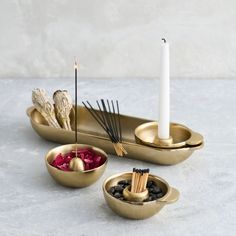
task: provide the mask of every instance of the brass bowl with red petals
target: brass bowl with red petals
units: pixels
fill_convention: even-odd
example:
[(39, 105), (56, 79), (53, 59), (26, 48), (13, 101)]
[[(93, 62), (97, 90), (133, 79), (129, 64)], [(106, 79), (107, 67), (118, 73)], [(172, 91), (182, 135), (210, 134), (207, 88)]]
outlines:
[[(90, 145), (82, 144), (69, 144), (60, 146), (54, 148), (47, 153), (45, 159), (46, 166), (49, 173), (55, 181), (64, 186), (76, 188), (79, 188), (86, 187), (94, 183), (101, 177), (105, 170), (107, 165), (108, 156), (107, 155), (103, 150)], [(52, 166), (53, 161), (54, 161), (58, 154), (66, 155), (68, 153), (74, 150), (86, 149), (86, 148), (91, 150), (101, 157), (103, 161), (101, 165), (95, 168), (87, 170), (81, 171), (67, 171), (59, 169), (54, 166)]]

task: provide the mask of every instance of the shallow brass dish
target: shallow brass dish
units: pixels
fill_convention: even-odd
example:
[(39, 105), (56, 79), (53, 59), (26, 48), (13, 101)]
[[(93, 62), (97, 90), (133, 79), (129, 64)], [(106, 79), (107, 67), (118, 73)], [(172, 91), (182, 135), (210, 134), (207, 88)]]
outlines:
[[(120, 116), (121, 120), (123, 141), (123, 145), (129, 154), (124, 157), (154, 163), (154, 164), (171, 165), (176, 164), (181, 162), (185, 160), (196, 150), (203, 146), (203, 142), (197, 145), (193, 146), (189, 146), (187, 145), (181, 148), (175, 149), (165, 149), (147, 146), (142, 144), (136, 143), (134, 132), (137, 127), (144, 123), (150, 122), (150, 120), (122, 115)], [(105, 132), (99, 125), (85, 108), (81, 106), (78, 106), (78, 139), (79, 143), (87, 143), (94, 146), (98, 147), (111, 154), (115, 154), (113, 145), (107, 136)], [(30, 119), (33, 128), (39, 136), (47, 140), (62, 144), (73, 143), (74, 141), (74, 132), (61, 129), (57, 129), (49, 126), (45, 120), (41, 115), (34, 107), (27, 108), (27, 113)], [(72, 123), (72, 130), (74, 126)]]
[(134, 133), (135, 133), (136, 142), (142, 144), (155, 147), (164, 148), (171, 148), (171, 149), (175, 148), (195, 146), (201, 145), (202, 142), (203, 144), (203, 138), (200, 134), (195, 132), (183, 125), (176, 123), (171, 123), (170, 126), (170, 135), (172, 138), (172, 142), (165, 146), (161, 145), (161, 143), (160, 143), (157, 135), (158, 131), (158, 123), (156, 122), (149, 122), (142, 124), (136, 128)]
[[(69, 145), (64, 145), (57, 147), (53, 149), (48, 152), (45, 158), (45, 163), (48, 171), (54, 180), (64, 186), (77, 188), (89, 186), (95, 182), (101, 177), (105, 170), (107, 163), (107, 154), (102, 150), (98, 148), (89, 145), (81, 144), (67, 144)], [(77, 146), (78, 150), (80, 148), (84, 148), (88, 147), (93, 149), (96, 153), (100, 154), (105, 160), (104, 164), (94, 169), (86, 171), (63, 171), (56, 168), (50, 165), (50, 164), (56, 156), (56, 155), (60, 153), (64, 154), (76, 149)]]
[(108, 205), (114, 212), (123, 217), (133, 219), (143, 219), (151, 217), (157, 213), (167, 204), (173, 203), (177, 201), (179, 197), (179, 191), (174, 188), (169, 186), (169, 184), (163, 179), (157, 176), (153, 175), (149, 175), (149, 180), (154, 181), (157, 185), (161, 187), (162, 191), (166, 194), (161, 198), (153, 201), (147, 202), (128, 202), (117, 199), (109, 194), (108, 190), (113, 186), (117, 185), (120, 180), (130, 180), (132, 176), (132, 173), (123, 173), (112, 176), (106, 180), (103, 184), (103, 191), (105, 199)]

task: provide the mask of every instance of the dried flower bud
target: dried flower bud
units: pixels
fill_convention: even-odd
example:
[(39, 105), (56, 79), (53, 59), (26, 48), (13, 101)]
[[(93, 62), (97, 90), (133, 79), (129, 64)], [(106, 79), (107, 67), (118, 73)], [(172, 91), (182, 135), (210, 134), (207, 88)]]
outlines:
[(37, 88), (32, 91), (32, 101), (36, 109), (38, 110), (48, 123), (50, 127), (51, 126), (57, 128), (61, 128), (56, 118), (55, 113), (53, 102), (47, 95), (45, 90)]
[(72, 103), (72, 99), (67, 90), (58, 90), (54, 93), (53, 98), (55, 105), (57, 119), (58, 119), (62, 126), (64, 128), (67, 130), (71, 130), (70, 119), (69, 115), (73, 106)]

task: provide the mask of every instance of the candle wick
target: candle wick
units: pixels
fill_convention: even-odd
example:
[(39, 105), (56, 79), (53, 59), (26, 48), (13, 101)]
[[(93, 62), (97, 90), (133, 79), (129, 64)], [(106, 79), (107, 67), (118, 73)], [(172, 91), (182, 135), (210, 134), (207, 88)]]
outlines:
[(161, 39), (165, 42), (163, 43), (166, 43), (166, 39), (164, 38)]

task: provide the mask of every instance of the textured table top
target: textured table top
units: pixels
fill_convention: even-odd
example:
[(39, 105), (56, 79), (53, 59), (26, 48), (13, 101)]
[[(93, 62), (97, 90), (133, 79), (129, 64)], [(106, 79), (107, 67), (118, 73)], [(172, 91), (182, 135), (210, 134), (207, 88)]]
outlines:
[[(92, 186), (81, 189), (67, 189), (54, 182), (47, 172), (44, 162), (44, 157), (48, 150), (58, 145), (41, 139), (33, 130), (25, 113), (26, 108), (31, 105), (31, 90), (36, 87), (45, 88), (51, 93), (57, 89), (67, 89), (73, 94), (73, 79), (60, 78), (56, 79), (0, 79), (0, 148), (1, 152), (0, 165), (0, 235), (51, 235), (173, 235), (235, 235), (236, 227), (236, 188), (235, 184), (236, 174), (236, 140), (236, 80), (219, 79), (203, 80), (172, 79), (171, 84), (171, 121), (182, 123), (203, 134), (205, 141), (205, 148), (195, 152), (187, 161), (174, 166), (159, 166), (143, 162), (110, 156), (107, 168), (101, 179)], [(130, 170), (134, 167), (141, 168), (151, 168), (152, 173), (160, 176), (167, 180), (171, 186), (176, 187), (181, 193), (179, 201), (165, 207), (155, 216), (147, 220), (137, 221), (124, 219), (114, 214), (105, 203), (101, 187), (103, 180), (113, 174)], [(92, 101), (99, 98), (110, 98), (119, 99), (122, 113), (152, 119), (157, 119), (158, 101), (158, 81), (151, 79), (88, 79), (84, 78), (79, 80), (79, 101), (88, 99)]]

